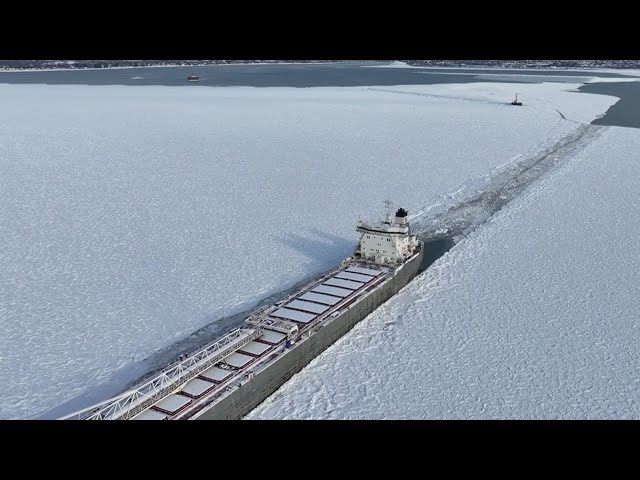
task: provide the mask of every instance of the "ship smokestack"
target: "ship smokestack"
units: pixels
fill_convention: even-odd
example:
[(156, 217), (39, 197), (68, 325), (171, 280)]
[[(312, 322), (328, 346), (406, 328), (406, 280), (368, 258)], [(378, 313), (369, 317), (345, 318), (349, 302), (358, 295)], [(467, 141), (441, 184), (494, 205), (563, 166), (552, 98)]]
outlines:
[(406, 225), (408, 222), (408, 213), (405, 209), (401, 208), (399, 208), (396, 213), (395, 216), (395, 223), (399, 224), (400, 225)]

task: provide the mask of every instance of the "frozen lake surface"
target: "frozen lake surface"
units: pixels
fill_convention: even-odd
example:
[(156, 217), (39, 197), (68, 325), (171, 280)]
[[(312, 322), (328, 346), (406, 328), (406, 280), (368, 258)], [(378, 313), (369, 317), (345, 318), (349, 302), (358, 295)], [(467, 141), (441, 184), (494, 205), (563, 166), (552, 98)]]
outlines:
[(640, 357), (637, 346), (640, 341), (640, 297), (639, 222), (640, 135), (637, 129), (606, 127), (584, 149), (548, 174), (458, 244), (397, 295), (353, 329), (250, 414), (248, 418), (419, 419), (640, 419)]
[(83, 394), (86, 403), (94, 392), (114, 394), (137, 375), (130, 366), (215, 320), (245, 310), (263, 298), (333, 266), (350, 253), (357, 239), (354, 225), (357, 217), (378, 215), (387, 197), (412, 212), (470, 179), (541, 148), (605, 111), (618, 98), (567, 92), (574, 84), (529, 84), (517, 87), (531, 108), (514, 108), (506, 104), (513, 95), (513, 84), (479, 83), (466, 85), (394, 86), (393, 92), (362, 88), (209, 88), (98, 86), (0, 85), (0, 175), (2, 240), (0, 246), (0, 418), (30, 418)]

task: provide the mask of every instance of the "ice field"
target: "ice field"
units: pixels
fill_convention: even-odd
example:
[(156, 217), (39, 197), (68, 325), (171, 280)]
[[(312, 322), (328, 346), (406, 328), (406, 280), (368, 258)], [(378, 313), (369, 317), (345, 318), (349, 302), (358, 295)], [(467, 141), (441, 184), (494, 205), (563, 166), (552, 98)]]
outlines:
[[(479, 84), (344, 88), (212, 88), (96, 86), (0, 85), (0, 223), (2, 230), (0, 248), (0, 418), (30, 418), (110, 381), (115, 372), (126, 375), (129, 366), (214, 320), (248, 309), (261, 299), (331, 267), (350, 254), (357, 240), (355, 220), (380, 214), (385, 198), (413, 212), (462, 183), (538, 150), (603, 113), (618, 98), (569, 92), (578, 85), (554, 83), (528, 84)], [(508, 106), (516, 90), (531, 109)], [(409, 287), (414, 293), (427, 279)], [(475, 308), (462, 300), (460, 308)], [(514, 254), (513, 261), (527, 259)]]

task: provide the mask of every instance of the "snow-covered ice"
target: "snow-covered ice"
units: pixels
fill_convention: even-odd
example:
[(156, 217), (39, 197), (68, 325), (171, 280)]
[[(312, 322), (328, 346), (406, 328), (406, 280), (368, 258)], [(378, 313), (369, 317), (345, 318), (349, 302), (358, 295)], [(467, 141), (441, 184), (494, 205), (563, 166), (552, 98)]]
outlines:
[(410, 65), (405, 62), (401, 61), (392, 61), (386, 64), (370, 65), (363, 65), (364, 68), (420, 68), (422, 67)]
[[(618, 98), (567, 92), (565, 83), (516, 87), (541, 99), (535, 108), (516, 108), (491, 102), (383, 92), (362, 88), (210, 88), (93, 86), (0, 85), (0, 223), (2, 230), (0, 253), (0, 418), (28, 418), (96, 388), (133, 364), (212, 321), (245, 310), (262, 298), (336, 265), (356, 245), (355, 220), (379, 214), (383, 200), (388, 198), (410, 210), (453, 188), (465, 178), (477, 176), (576, 127), (573, 123), (562, 121), (554, 109), (567, 110), (567, 117), (584, 121), (600, 114)], [(392, 87), (397, 90), (448, 96), (454, 95), (511, 101), (513, 84), (470, 84), (458, 86)]]
[[(519, 99), (528, 109), (533, 110), (542, 115), (547, 115), (557, 119), (561, 113), (566, 119), (584, 123), (590, 122), (597, 118), (620, 99), (604, 95), (584, 94), (575, 90), (583, 84), (579, 83), (564, 83), (557, 85), (550, 83), (534, 83), (496, 84), (488, 82), (478, 82), (466, 84), (422, 85), (395, 87), (381, 87), (375, 90), (384, 93), (402, 95), (412, 94), (416, 96), (431, 95), (435, 98), (466, 100), (468, 102), (494, 102), (498, 104), (512, 101), (517, 93)], [(610, 81), (639, 81), (636, 79), (606, 79)]]
[(316, 359), (253, 412), (248, 418), (348, 418), (457, 419), (518, 418), (609, 419), (640, 418), (640, 316), (640, 235), (640, 188), (640, 130), (607, 126), (598, 139), (537, 182), (460, 243), (425, 272)]

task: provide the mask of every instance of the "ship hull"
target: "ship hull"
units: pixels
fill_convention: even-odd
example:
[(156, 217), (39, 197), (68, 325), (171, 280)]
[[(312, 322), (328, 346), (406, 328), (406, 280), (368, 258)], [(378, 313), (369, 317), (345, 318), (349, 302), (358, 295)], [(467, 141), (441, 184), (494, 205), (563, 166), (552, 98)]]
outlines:
[(233, 420), (242, 418), (266, 399), (295, 374), (303, 368), (312, 360), (343, 336), (357, 324), (409, 283), (417, 274), (423, 259), (424, 248), (420, 248), (420, 253), (408, 261), (397, 270), (394, 275), (369, 294), (320, 328), (310, 337), (293, 345), (287, 355), (282, 355), (246, 382), (215, 403), (194, 415), (192, 419), (207, 420)]

